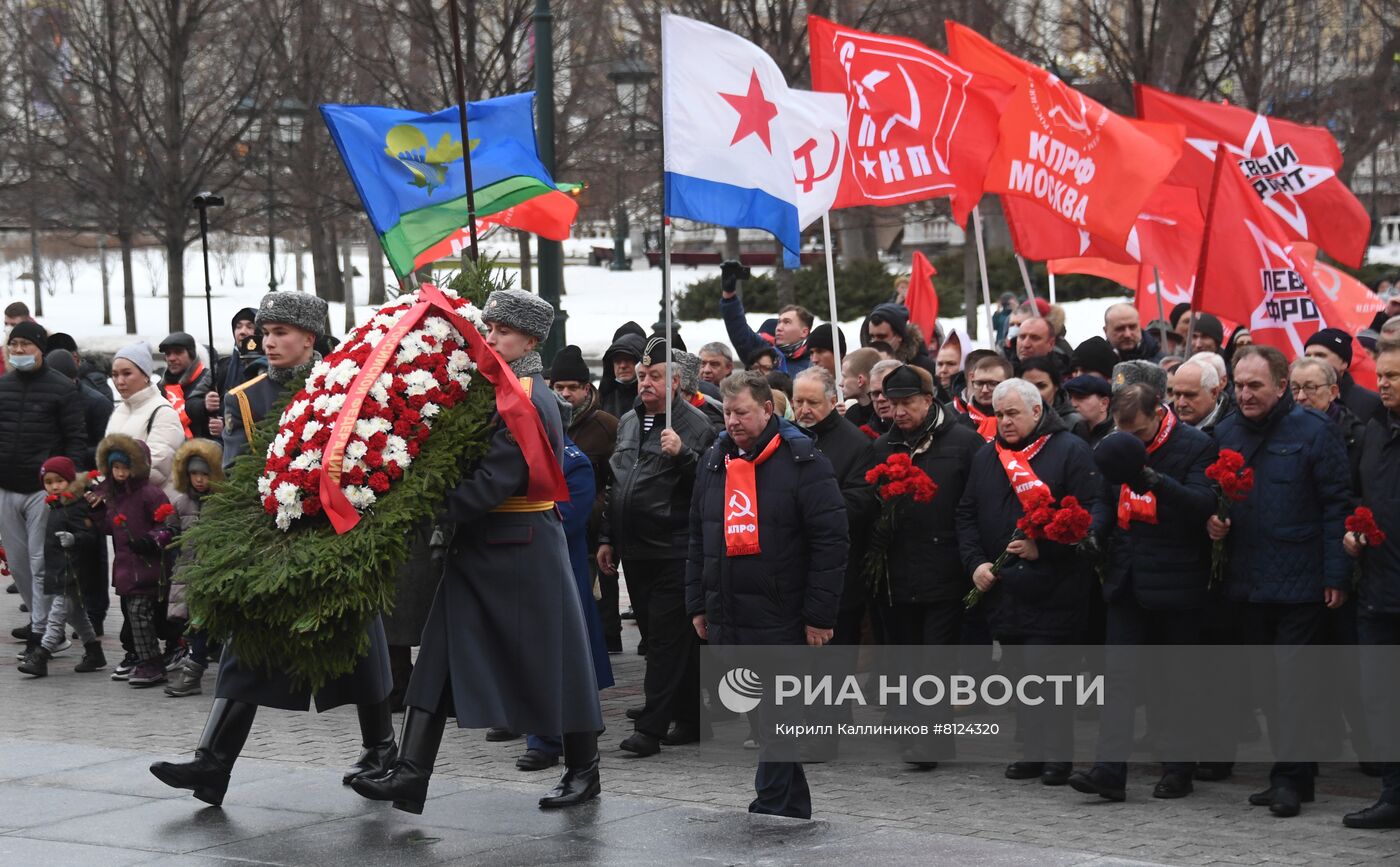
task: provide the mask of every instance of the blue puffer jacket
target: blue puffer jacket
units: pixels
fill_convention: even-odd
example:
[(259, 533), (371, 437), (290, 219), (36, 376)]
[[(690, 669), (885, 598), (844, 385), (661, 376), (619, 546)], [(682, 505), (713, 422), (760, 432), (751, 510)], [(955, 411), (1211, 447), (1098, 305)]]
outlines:
[(1260, 423), (1252, 423), (1238, 412), (1221, 421), (1214, 433), (1219, 448), (1239, 451), (1254, 472), (1254, 486), (1248, 497), (1230, 508), (1231, 530), (1227, 537), (1226, 597), (1262, 603), (1322, 603), (1324, 587), (1349, 589), (1352, 566), (1341, 545), (1350, 495), (1348, 458), (1338, 428), (1319, 412), (1298, 406), (1287, 391), (1277, 406)]

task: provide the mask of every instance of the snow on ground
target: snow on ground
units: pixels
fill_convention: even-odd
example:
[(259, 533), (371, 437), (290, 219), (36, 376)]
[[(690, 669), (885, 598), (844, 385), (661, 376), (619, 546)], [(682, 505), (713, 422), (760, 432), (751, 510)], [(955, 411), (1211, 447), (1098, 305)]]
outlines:
[[(51, 331), (67, 331), (84, 348), (114, 350), (141, 337), (155, 346), (168, 332), (168, 303), (163, 252), (144, 248), (134, 256), (137, 338), (127, 335), (124, 322), (119, 256), (109, 253), (108, 267), (113, 325), (102, 325), (101, 271), (96, 255), (52, 260), (45, 267), (44, 315), (38, 319)], [(662, 284), (660, 268), (620, 272), (581, 264), (565, 266), (563, 308), (567, 315), (566, 337), (592, 359), (601, 357), (618, 325), (631, 319), (648, 329), (659, 319)], [(221, 353), (231, 348), (230, 319), (239, 308), (256, 305), (268, 285), (268, 259), (256, 244), (242, 240), (238, 249), (210, 254), (214, 343)], [(208, 339), (202, 265), (197, 244), (186, 254), (185, 328), (202, 342)], [(1105, 298), (1066, 303), (1069, 343), (1074, 344), (1101, 332), (1103, 310), (1118, 299)], [(28, 257), (0, 262), (0, 306), (22, 299), (33, 307), (33, 286), (27, 278)], [(680, 335), (692, 352), (709, 341), (728, 341), (724, 324), (717, 318), (680, 323)], [(718, 267), (672, 269), (673, 292), (678, 295), (695, 281), (718, 274)], [(283, 290), (295, 290), (294, 256), (279, 255), (277, 280)], [(355, 279), (356, 322), (363, 322), (372, 311), (365, 304), (369, 284), (364, 276)], [(842, 327), (849, 345), (854, 347), (863, 311), (841, 311)], [(586, 257), (589, 246), (609, 244), (608, 239), (577, 239), (566, 246), (566, 257)], [(483, 246), (487, 252), (513, 257), (517, 251), (513, 240), (491, 238)], [(344, 305), (332, 304), (330, 317), (335, 334), (344, 334)], [(362, 247), (351, 257), (360, 275), (368, 274), (368, 259)], [(772, 314), (749, 314), (748, 319), (755, 329)], [(945, 329), (964, 326), (962, 318), (940, 320)], [(311, 282), (309, 257), (303, 257), (308, 288)], [(823, 322), (826, 311), (814, 311)]]

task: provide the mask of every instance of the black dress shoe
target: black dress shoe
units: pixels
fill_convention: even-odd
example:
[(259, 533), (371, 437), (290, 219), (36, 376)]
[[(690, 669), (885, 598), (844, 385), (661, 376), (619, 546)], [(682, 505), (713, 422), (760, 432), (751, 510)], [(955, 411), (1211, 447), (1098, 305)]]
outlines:
[(1271, 814), (1280, 817), (1293, 817), (1299, 815), (1301, 808), (1301, 803), (1298, 791), (1290, 786), (1276, 786), (1273, 791), (1273, 800), (1269, 807)]
[(1199, 781), (1212, 782), (1224, 781), (1233, 775), (1233, 763), (1199, 763), (1194, 772), (1194, 778)]
[(661, 740), (645, 733), (637, 731), (621, 742), (620, 749), (634, 754), (640, 757), (652, 756), (660, 752)]
[(535, 771), (544, 770), (557, 765), (559, 761), (559, 755), (535, 749), (528, 749), (516, 762), (516, 769), (523, 771)]
[(1249, 803), (1254, 806), (1270, 806), (1273, 801), (1274, 786), (1271, 786), (1261, 791), (1251, 794), (1248, 799)]
[(1194, 789), (1192, 779), (1183, 773), (1169, 772), (1164, 774), (1153, 790), (1153, 797), (1161, 799), (1175, 799), (1184, 797), (1192, 793)]
[(1062, 786), (1067, 784), (1071, 775), (1072, 765), (1068, 763), (1045, 763), (1040, 778), (1043, 785), (1050, 786)]
[(625, 716), (629, 719), (636, 721), (645, 712), (645, 705), (628, 707), (625, 712)]
[(1111, 801), (1121, 802), (1126, 800), (1126, 794), (1124, 785), (1103, 768), (1095, 767), (1088, 771), (1076, 771), (1068, 776), (1067, 782), (1070, 787), (1076, 791), (1086, 794), (1095, 794)]
[(566, 769), (556, 786), (538, 801), (540, 808), (550, 809), (574, 806), (598, 797), (601, 791), (599, 768), (599, 759), (595, 756), (591, 763), (583, 767)]
[(1041, 775), (1044, 769), (1044, 763), (1023, 761), (1018, 761), (1008, 765), (1005, 771), (1006, 778), (1016, 780), (1032, 779)]
[(505, 742), (518, 739), (521, 735), (506, 728), (500, 727), (489, 727), (485, 736), (485, 740), (489, 742)]
[(668, 746), (676, 746), (694, 743), (700, 741), (700, 733), (697, 726), (677, 723), (672, 726), (665, 737), (661, 739), (661, 744)]
[(1358, 829), (1389, 829), (1400, 828), (1400, 804), (1379, 802), (1372, 806), (1359, 811), (1347, 814), (1343, 818), (1343, 823), (1346, 827)]

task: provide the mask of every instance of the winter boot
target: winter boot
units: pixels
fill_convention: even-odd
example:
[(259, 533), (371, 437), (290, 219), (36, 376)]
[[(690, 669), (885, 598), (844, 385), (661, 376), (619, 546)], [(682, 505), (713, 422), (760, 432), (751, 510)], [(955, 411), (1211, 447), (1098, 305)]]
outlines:
[(422, 814), (430, 777), (441, 741), (446, 720), (445, 714), (432, 713), (410, 706), (406, 713), (399, 754), (387, 773), (377, 777), (365, 776), (354, 777), (350, 784), (357, 793), (368, 799), (392, 801), (396, 809), (416, 814)]
[(397, 755), (392, 721), (390, 699), (378, 703), (357, 705), (363, 747), (363, 751), (356, 763), (347, 770), (342, 779), (343, 785), (350, 785), (354, 779), (363, 776), (377, 777), (387, 773)]
[(229, 783), (231, 769), (246, 741), (257, 710), (257, 705), (241, 701), (217, 698), (213, 704), (193, 760), (181, 763), (157, 762), (150, 766), (151, 773), (168, 786), (193, 790), (194, 798), (215, 806), (221, 805)]
[(82, 673), (95, 672), (104, 668), (107, 664), (100, 641), (93, 641), (84, 644), (84, 654), (81, 660), (75, 667), (75, 672)]
[(189, 657), (185, 657), (179, 666), (171, 675), (170, 681), (164, 689), (165, 694), (172, 697), (182, 697), (201, 694), (202, 690), (202, 678), (207, 667), (199, 664)]
[(46, 676), (49, 661), (53, 656), (47, 649), (40, 645), (25, 658), (17, 667), (20, 672), (37, 678)]
[(597, 797), (601, 791), (596, 732), (574, 732), (563, 735), (564, 756), (566, 769), (555, 787), (538, 801), (540, 808), (551, 809), (578, 805)]

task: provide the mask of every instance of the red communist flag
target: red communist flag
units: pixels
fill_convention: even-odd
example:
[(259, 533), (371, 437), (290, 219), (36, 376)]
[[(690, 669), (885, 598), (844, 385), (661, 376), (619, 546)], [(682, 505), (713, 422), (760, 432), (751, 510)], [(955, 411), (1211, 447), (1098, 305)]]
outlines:
[(920, 252), (914, 252), (910, 280), (906, 297), (906, 306), (909, 311), (909, 320), (918, 326), (924, 335), (934, 335), (939, 308), (939, 301), (932, 278), (937, 273), (931, 262)]
[(1052, 74), (1006, 52), (968, 28), (948, 20), (946, 26), (952, 59), (972, 72), (997, 77), (1018, 88), (999, 123), (1000, 140), (988, 166), (986, 190), (1034, 200), (1052, 210), (1059, 219), (1122, 247), (1146, 200), (1166, 177), (1181, 154), (1182, 132), (1178, 125), (1152, 123), (1124, 118), (1068, 86)]
[(1171, 177), (1172, 182), (1196, 187), (1203, 197), (1208, 194), (1217, 144), (1225, 145), (1230, 159), (1251, 182), (1255, 190), (1287, 231), (1289, 237), (1314, 243), (1341, 262), (1359, 268), (1370, 236), (1370, 220), (1366, 210), (1336, 175), (1343, 162), (1335, 137), (1326, 129), (1268, 117), (1237, 106), (1219, 105), (1173, 95), (1142, 85), (1136, 85), (1138, 113), (1143, 119), (1180, 123), (1186, 130), (1186, 148)]
[(847, 28), (817, 16), (808, 16), (813, 90), (844, 93), (849, 97), (848, 163), (833, 207), (866, 205), (887, 206), (949, 196), (954, 218), (961, 226), (982, 195), (988, 162), (997, 144), (999, 117), (1014, 89), (994, 78), (975, 75), (917, 41)]

